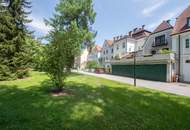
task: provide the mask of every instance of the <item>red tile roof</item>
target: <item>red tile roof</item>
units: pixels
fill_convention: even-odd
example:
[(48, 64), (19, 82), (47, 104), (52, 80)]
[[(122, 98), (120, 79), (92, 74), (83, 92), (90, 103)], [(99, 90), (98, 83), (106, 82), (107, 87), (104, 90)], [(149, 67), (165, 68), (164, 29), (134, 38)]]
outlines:
[(113, 44), (113, 41), (111, 40), (105, 40), (106, 43), (110, 46), (114, 45)]
[(132, 34), (132, 38), (139, 39), (146, 37), (147, 37), (152, 33), (150, 31), (143, 29), (141, 29), (136, 32)]
[(98, 45), (96, 45), (96, 49), (98, 52), (102, 51), (102, 47)]
[(163, 31), (168, 29), (172, 29), (173, 27), (169, 22), (165, 21), (163, 21), (154, 31), (153, 33), (155, 33)]
[(173, 34), (174, 35), (182, 32), (189, 31), (190, 30), (187, 26), (187, 18), (189, 18), (190, 16), (190, 6), (189, 6), (177, 17), (176, 21), (173, 31), (172, 35)]

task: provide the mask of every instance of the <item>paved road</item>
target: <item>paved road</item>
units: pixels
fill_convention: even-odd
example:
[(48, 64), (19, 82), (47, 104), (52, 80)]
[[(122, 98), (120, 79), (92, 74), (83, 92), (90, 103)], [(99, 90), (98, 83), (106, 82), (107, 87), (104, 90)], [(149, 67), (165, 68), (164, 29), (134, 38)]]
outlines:
[[(176, 83), (168, 83), (153, 81), (144, 80), (138, 79), (137, 82), (137, 86), (139, 87), (143, 87), (157, 90), (166, 92), (174, 94), (186, 96), (190, 97), (190, 84)], [(94, 76), (103, 78), (111, 80), (116, 81), (123, 83), (132, 84), (132, 86), (134, 82), (133, 78), (124, 77), (112, 75), (104, 74), (98, 74), (86, 72), (80, 71), (78, 71), (78, 73)]]

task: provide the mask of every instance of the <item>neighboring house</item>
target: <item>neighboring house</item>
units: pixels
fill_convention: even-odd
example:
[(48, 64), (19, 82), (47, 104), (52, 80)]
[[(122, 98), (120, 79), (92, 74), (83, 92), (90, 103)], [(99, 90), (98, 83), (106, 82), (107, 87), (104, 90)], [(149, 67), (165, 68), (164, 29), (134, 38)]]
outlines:
[(179, 76), (179, 81), (186, 82), (190, 82), (190, 5), (188, 8), (183, 11), (179, 17), (177, 17), (175, 25), (173, 30), (172, 37), (172, 44), (173, 44), (172, 48), (176, 53), (176, 59), (177, 63), (176, 72)]
[(84, 44), (82, 44), (81, 47), (81, 52), (80, 56), (76, 57), (75, 60), (74, 68), (76, 68), (82, 70), (86, 68), (87, 60), (88, 62), (88, 56), (89, 52), (87, 46)]
[[(163, 21), (154, 31), (154, 32), (150, 34), (150, 32), (146, 32), (147, 34), (143, 40), (146, 43), (139, 43), (138, 47), (137, 45), (136, 47), (136, 51), (142, 51), (142, 55), (138, 55), (136, 58), (136, 77), (149, 80), (153, 80), (167, 82), (172, 82), (175, 76), (174, 69), (175, 59), (174, 54), (162, 54), (161, 55), (160, 50), (171, 50), (172, 46), (172, 39), (170, 35), (171, 35), (173, 27), (172, 26), (169, 22), (170, 21)], [(113, 61), (112, 64), (112, 73), (116, 75), (122, 75), (132, 77), (134, 76), (134, 57), (130, 58), (121, 59), (120, 61)], [(143, 45), (143, 48), (139, 47)]]
[(128, 35), (122, 36), (114, 37), (114, 45), (113, 43), (114, 49), (114, 59), (116, 56), (116, 60), (118, 57), (119, 59), (123, 58), (130, 57), (131, 53), (135, 51), (136, 52), (137, 52), (142, 55), (143, 48), (144, 44), (148, 37), (151, 33), (151, 32), (145, 29), (145, 25), (143, 25), (142, 28), (136, 28), (132, 31), (130, 31)]
[(113, 58), (116, 60), (118, 60), (125, 56), (134, 51), (135, 47), (135, 42), (136, 42), (134, 38), (130, 37), (127, 35), (123, 36), (114, 37), (113, 50), (114, 54), (113, 52)]
[(110, 62), (113, 58), (113, 52), (114, 54), (113, 45), (113, 41), (111, 40), (105, 40), (102, 48), (101, 58), (103, 67), (107, 68), (111, 68), (111, 66)]
[(143, 45), (144, 47), (145, 42), (150, 34), (151, 34), (151, 32), (145, 29), (145, 25), (143, 25), (142, 28), (137, 28), (132, 31), (134, 32), (130, 31), (132, 32), (129, 32), (129, 36), (131, 36), (136, 40), (135, 47), (135, 52), (142, 51), (143, 49)]
[(102, 47), (98, 45), (94, 46), (90, 51), (88, 57), (88, 61), (95, 61), (99, 64), (101, 64), (101, 57)]
[(148, 56), (158, 54), (160, 54), (161, 50), (171, 50), (172, 48), (172, 40), (171, 33), (172, 35), (173, 26), (169, 23), (169, 19), (168, 21), (163, 21), (154, 31), (148, 38), (143, 48), (143, 54), (144, 56)]

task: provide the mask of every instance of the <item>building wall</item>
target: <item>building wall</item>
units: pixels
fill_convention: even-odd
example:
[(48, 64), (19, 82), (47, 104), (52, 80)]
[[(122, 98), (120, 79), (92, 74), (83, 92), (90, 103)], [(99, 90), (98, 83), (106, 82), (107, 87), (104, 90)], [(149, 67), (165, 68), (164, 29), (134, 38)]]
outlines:
[(80, 69), (85, 69), (86, 67), (86, 66), (88, 59), (88, 53), (89, 55), (88, 50), (86, 47), (84, 50), (83, 48), (80, 58)]
[[(162, 49), (167, 48), (172, 49), (172, 39), (171, 35), (172, 33), (172, 29), (169, 29), (158, 33), (157, 33), (150, 35), (146, 41), (146, 43), (144, 45), (143, 51), (143, 55), (152, 55), (152, 50), (155, 50), (158, 55)], [(159, 36), (162, 36), (160, 35), (165, 35), (166, 39), (168, 43), (168, 45), (166, 45), (155, 47), (152, 46), (155, 41), (155, 38)]]
[(127, 38), (125, 38), (121, 40), (115, 41), (113, 45), (114, 51), (113, 57), (115, 58), (117, 56), (121, 57), (125, 55), (130, 52), (133, 52), (135, 47), (135, 42), (137, 42), (133, 39)]
[(76, 57), (75, 59), (74, 68), (81, 69), (81, 70), (86, 68), (86, 65), (88, 60), (88, 56), (89, 52), (88, 53), (87, 45), (86, 47), (83, 43), (81, 46), (81, 52), (80, 56)]
[(180, 74), (179, 73), (179, 35), (176, 35), (172, 36), (172, 50), (175, 52), (176, 56), (176, 72), (179, 76), (180, 75), (180, 79), (183, 82), (190, 82), (190, 63), (186, 63), (188, 59), (189, 61), (190, 59), (190, 48), (186, 48), (186, 39), (189, 39), (190, 41), (190, 32), (188, 32), (180, 34), (180, 43), (181, 47), (180, 48), (181, 48), (180, 63), (181, 63), (180, 66)]
[(88, 57), (88, 61), (95, 61), (99, 64), (100, 64), (101, 52), (94, 50), (90, 53), (89, 53)]
[(102, 65), (107, 68), (110, 68), (111, 66), (110, 62), (113, 58), (113, 53), (112, 52), (113, 46), (108, 45), (105, 41), (102, 48), (101, 57)]
[(143, 47), (147, 38), (148, 37), (146, 37), (136, 40), (135, 49), (136, 52), (139, 51), (143, 50)]

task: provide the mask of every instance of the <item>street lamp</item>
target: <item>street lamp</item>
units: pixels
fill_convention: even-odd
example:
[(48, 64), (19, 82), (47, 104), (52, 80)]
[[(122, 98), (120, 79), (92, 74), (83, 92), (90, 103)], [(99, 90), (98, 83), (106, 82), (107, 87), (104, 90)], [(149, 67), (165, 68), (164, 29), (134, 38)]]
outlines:
[(136, 86), (136, 52), (134, 52), (134, 86)]

